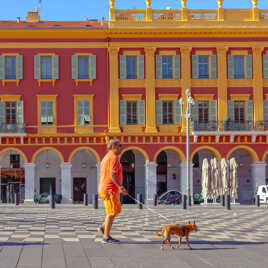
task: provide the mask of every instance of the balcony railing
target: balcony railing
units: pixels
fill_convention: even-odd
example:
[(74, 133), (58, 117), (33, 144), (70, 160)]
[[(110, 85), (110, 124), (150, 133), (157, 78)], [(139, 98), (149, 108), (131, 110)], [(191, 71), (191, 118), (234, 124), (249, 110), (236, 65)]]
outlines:
[(0, 123), (0, 133), (25, 133), (26, 124), (12, 124)]
[(268, 121), (259, 121), (254, 124), (254, 122), (252, 121), (242, 121), (244, 122), (238, 121), (227, 120), (225, 121), (210, 121), (206, 122), (192, 121), (192, 130), (195, 131), (251, 131), (255, 131), (268, 130)]

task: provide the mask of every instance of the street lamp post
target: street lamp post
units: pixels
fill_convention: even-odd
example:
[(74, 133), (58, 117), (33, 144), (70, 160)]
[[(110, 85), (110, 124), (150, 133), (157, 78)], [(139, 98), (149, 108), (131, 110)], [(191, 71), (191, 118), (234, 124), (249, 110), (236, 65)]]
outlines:
[[(194, 105), (194, 100), (191, 96), (191, 93), (189, 89), (186, 89), (185, 94), (186, 94), (187, 102), (186, 111), (184, 115), (184, 116), (186, 120), (186, 176), (187, 180), (186, 181), (187, 185), (186, 192), (188, 199), (188, 205), (191, 206), (191, 200), (190, 173), (190, 120), (192, 113), (192, 105)], [(184, 102), (183, 98), (180, 98), (180, 102), (182, 114), (183, 114), (183, 106)]]

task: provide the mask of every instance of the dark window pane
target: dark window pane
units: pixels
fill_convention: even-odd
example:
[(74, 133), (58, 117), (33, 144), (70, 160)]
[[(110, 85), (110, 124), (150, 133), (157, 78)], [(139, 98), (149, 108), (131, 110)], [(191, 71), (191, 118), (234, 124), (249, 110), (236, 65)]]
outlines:
[(130, 79), (136, 79), (137, 77), (137, 57), (135, 56), (128, 56), (126, 57), (127, 61), (127, 78)]
[(16, 79), (16, 57), (14, 56), (6, 56), (5, 59), (5, 78), (8, 79)]
[(137, 124), (137, 102), (133, 102), (129, 101), (127, 103), (127, 124)]
[(52, 57), (50, 56), (41, 56), (41, 79), (51, 79), (52, 77)]
[(197, 57), (199, 58), (199, 78), (209, 78), (209, 63), (208, 56), (201, 56)]
[(16, 124), (16, 102), (6, 102), (6, 123), (9, 124)]
[(207, 101), (201, 101), (203, 102), (198, 102), (199, 108), (199, 122), (202, 123), (208, 123), (209, 119), (209, 102)]
[(79, 56), (78, 59), (78, 78), (81, 79), (88, 79), (89, 77), (89, 57), (87, 56)]
[(162, 74), (163, 78), (173, 78), (172, 69), (172, 56), (163, 56), (162, 59)]
[(10, 167), (13, 168), (20, 168), (20, 155), (18, 154), (11, 154), (10, 157)]
[(171, 101), (163, 101), (163, 124), (173, 124), (173, 102)]
[(244, 56), (234, 56), (234, 78), (239, 79), (243, 79), (244, 77)]

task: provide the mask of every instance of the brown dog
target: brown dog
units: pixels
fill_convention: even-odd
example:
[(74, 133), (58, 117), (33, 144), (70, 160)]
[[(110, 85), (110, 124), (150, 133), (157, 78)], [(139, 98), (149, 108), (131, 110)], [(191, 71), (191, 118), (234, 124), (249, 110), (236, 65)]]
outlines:
[(189, 223), (186, 225), (168, 225), (164, 227), (163, 226), (162, 233), (155, 232), (156, 235), (159, 236), (164, 236), (164, 238), (161, 243), (161, 248), (162, 250), (166, 241), (167, 241), (169, 246), (172, 248), (175, 248), (170, 244), (171, 236), (173, 234), (177, 235), (179, 239), (179, 242), (177, 247), (180, 247), (181, 245), (182, 237), (186, 236), (187, 247), (188, 245), (189, 249), (192, 249), (189, 242), (189, 235), (191, 231), (198, 231), (198, 229), (195, 223), (195, 220), (192, 224), (189, 220)]

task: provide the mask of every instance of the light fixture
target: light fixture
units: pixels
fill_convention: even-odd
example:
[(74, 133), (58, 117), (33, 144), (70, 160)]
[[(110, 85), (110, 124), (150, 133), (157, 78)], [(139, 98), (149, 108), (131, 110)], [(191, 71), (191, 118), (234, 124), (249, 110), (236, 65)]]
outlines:
[(135, 166), (135, 164), (133, 163), (131, 163), (131, 167), (134, 168)]
[(47, 169), (50, 167), (50, 163), (48, 162), (47, 161), (45, 165)]

